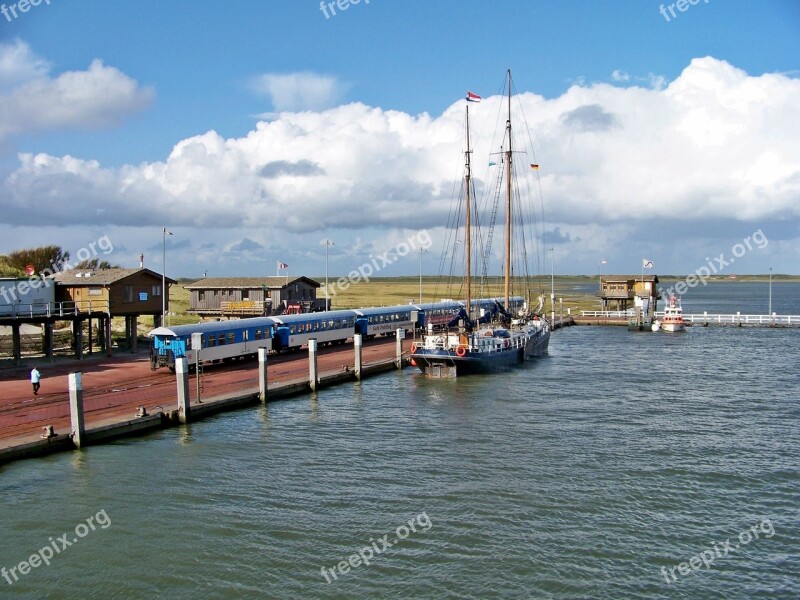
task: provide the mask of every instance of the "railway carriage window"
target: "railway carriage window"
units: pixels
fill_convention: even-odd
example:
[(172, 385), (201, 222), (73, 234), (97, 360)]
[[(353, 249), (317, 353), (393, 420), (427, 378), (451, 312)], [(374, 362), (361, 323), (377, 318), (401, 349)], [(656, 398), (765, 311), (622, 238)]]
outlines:
[(255, 332), (255, 340), (260, 340), (262, 337), (262, 330), (258, 329), (256, 329)]
[(225, 345), (225, 335), (223, 334), (219, 334), (218, 337), (218, 346)]
[(171, 343), (171, 339), (167, 338), (166, 338), (164, 342), (164, 346), (166, 347), (170, 347)]
[(296, 326), (292, 325), (289, 327), (289, 331), (290, 335), (296, 334), (295, 333), (295, 327)]
[(235, 339), (235, 334), (234, 332), (230, 332), (227, 336), (227, 343), (230, 344), (234, 344), (236, 340)]
[(191, 337), (190, 337), (186, 339), (186, 350), (191, 350), (192, 345), (191, 341)]
[(319, 329), (319, 322), (314, 322), (313, 325), (313, 331), (318, 331)]
[(333, 330), (334, 328), (334, 321), (332, 320), (328, 322), (328, 329)]

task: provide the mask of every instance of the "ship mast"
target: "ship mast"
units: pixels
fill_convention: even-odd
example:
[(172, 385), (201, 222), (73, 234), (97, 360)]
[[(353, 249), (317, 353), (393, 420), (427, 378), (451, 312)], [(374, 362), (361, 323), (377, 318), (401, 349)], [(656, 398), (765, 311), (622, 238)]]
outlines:
[(507, 137), (508, 143), (505, 155), (506, 161), (506, 184), (507, 182), (506, 197), (505, 248), (505, 264), (504, 268), (505, 274), (504, 291), (505, 309), (510, 311), (511, 244), (512, 194), (512, 183), (511, 179), (512, 173), (511, 118), (511, 75), (510, 68), (507, 72), (508, 80), (508, 117), (506, 125)]
[(470, 156), (469, 111), (469, 107), (467, 104), (466, 111), (466, 140), (465, 163), (465, 176), (466, 194), (465, 198), (466, 204), (465, 227), (466, 277), (466, 307), (468, 318), (471, 319), (471, 214), (470, 183), (471, 179)]

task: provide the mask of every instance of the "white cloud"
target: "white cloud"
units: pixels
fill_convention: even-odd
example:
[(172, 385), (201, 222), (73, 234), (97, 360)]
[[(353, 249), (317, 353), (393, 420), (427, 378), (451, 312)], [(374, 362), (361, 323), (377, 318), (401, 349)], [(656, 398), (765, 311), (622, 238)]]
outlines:
[(333, 77), (304, 72), (296, 73), (282, 74), (270, 73), (261, 75), (251, 80), (251, 87), (255, 92), (266, 96), (271, 100), (274, 110), (278, 112), (313, 110), (321, 110), (335, 105), (343, 95), (343, 86)]
[(624, 71), (618, 69), (613, 71), (611, 77), (613, 81), (621, 82), (625, 82), (629, 81), (630, 77), (628, 73)]
[(99, 60), (93, 61), (88, 70), (66, 72), (54, 78), (48, 75), (49, 65), (35, 55), (23, 41), (0, 46), (0, 103), (3, 107), (0, 117), (0, 143), (15, 134), (67, 128), (88, 129), (104, 127), (116, 124), (129, 113), (140, 110), (150, 103), (155, 93), (151, 89), (141, 87), (138, 83), (115, 68), (106, 66)]
[[(399, 231), (445, 226), (454, 180), (460, 172), (463, 106), (459, 101), (439, 116), (413, 115), (353, 103), (323, 110), (281, 113), (275, 120), (260, 123), (244, 137), (225, 139), (213, 131), (178, 142), (166, 161), (108, 169), (95, 161), (26, 153), (1, 188), (7, 222), (23, 225), (75, 225), (88, 218), (107, 227), (170, 226), (203, 229), (198, 239), (216, 240), (222, 251), (204, 250), (203, 260), (225, 260), (246, 237), (250, 252), (270, 254), (278, 260), (317, 260), (320, 250), (280, 250), (318, 245), (326, 231), (347, 231), (345, 246), (337, 240), (337, 255), (344, 256), (358, 248), (380, 248)], [(766, 234), (800, 214), (800, 81), (778, 74), (751, 76), (725, 62), (708, 57), (693, 60), (675, 81), (654, 86), (574, 85), (558, 98), (547, 99), (527, 92), (520, 96), (534, 139), (545, 198), (546, 230), (556, 231), (575, 261), (585, 260), (591, 273), (600, 255), (612, 256), (621, 239), (653, 249), (656, 244), (694, 268), (699, 260), (686, 252), (713, 252), (697, 242), (739, 227), (745, 234), (763, 226)], [(492, 140), (475, 140), (473, 176), (483, 180)], [(479, 131), (502, 100), (492, 96), (471, 110), (475, 131)], [(783, 240), (799, 234), (781, 230)]]
[(32, 79), (45, 76), (50, 68), (50, 64), (34, 54), (28, 45), (20, 40), (15, 40), (14, 42), (0, 45), (0, 92), (4, 92)]

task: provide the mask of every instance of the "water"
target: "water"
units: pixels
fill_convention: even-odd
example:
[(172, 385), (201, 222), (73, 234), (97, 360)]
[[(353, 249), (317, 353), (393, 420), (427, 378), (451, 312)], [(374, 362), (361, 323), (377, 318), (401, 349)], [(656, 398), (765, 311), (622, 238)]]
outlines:
[[(695, 327), (683, 334), (629, 333), (625, 328), (573, 327), (554, 333), (549, 358), (506, 374), (449, 381), (425, 380), (409, 369), (302, 398), (221, 415), (185, 428), (3, 467), (0, 473), (0, 498), (3, 529), (0, 565), (8, 570), (66, 532), (94, 517), (95, 531), (80, 529), (86, 535), (11, 585), (0, 579), (2, 598), (757, 598), (800, 597), (800, 424), (799, 392), (800, 330)], [(328, 583), (320, 570), (333, 567), (369, 546), (374, 558)], [(724, 551), (728, 539), (732, 547), (710, 565), (681, 576), (678, 565), (715, 548)], [(743, 544), (738, 535), (753, 526), (760, 536)], [(377, 555), (384, 533), (389, 542), (407, 536)]]

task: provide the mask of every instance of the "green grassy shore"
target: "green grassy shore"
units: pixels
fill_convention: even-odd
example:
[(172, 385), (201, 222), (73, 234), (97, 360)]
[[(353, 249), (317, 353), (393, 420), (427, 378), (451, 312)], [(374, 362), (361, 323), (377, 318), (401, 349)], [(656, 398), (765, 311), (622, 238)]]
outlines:
[[(377, 278), (351, 285), (345, 290), (337, 289), (332, 298), (332, 309), (343, 309), (373, 306), (385, 306), (418, 302), (420, 297), (420, 282), (417, 276), (390, 278)], [(558, 310), (558, 299), (563, 299), (563, 307), (565, 315), (570, 308), (573, 315), (584, 310), (600, 310), (600, 302), (597, 294), (599, 287), (599, 276), (559, 276), (554, 279)], [(174, 325), (198, 322), (200, 318), (187, 312), (189, 307), (189, 292), (183, 287), (191, 280), (182, 280), (169, 290), (170, 324)], [(422, 277), (422, 302), (432, 302), (447, 298), (463, 298), (464, 292), (458, 288), (448, 290), (447, 277)], [(721, 282), (767, 281), (769, 275), (741, 275), (732, 280), (729, 275), (713, 277), (708, 281)], [(543, 277), (534, 284), (533, 293), (545, 295), (549, 311), (550, 277)], [(498, 279), (493, 278), (487, 294), (478, 294), (477, 289), (472, 295), (502, 296), (502, 288)], [(660, 286), (666, 287), (685, 278), (685, 276), (659, 275)], [(800, 281), (800, 276), (782, 275), (773, 275), (773, 282)], [(144, 325), (152, 325), (151, 319), (142, 319)], [(330, 275), (329, 284), (337, 280)], [(324, 278), (313, 278), (323, 282)], [(320, 298), (324, 294), (320, 288)]]

